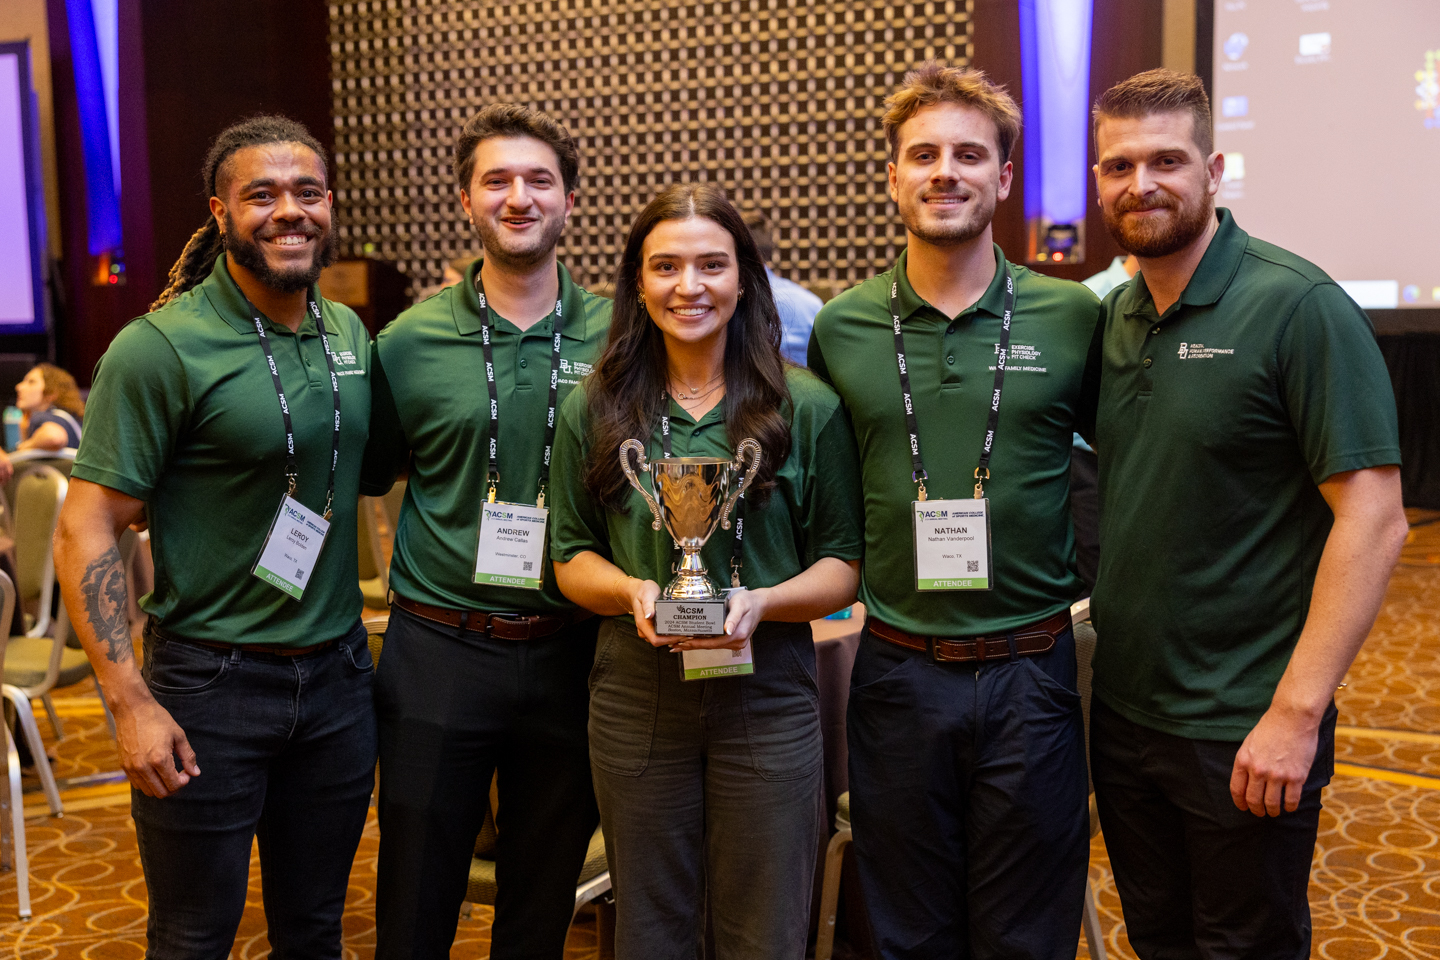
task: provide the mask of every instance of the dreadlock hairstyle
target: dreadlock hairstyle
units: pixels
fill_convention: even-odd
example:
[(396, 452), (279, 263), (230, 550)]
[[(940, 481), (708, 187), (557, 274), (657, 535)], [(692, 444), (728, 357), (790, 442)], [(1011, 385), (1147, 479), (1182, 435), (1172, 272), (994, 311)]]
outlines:
[[(295, 143), (310, 149), (329, 170), (325, 150), (302, 124), (280, 115), (259, 115), (231, 125), (217, 136), (206, 156), (202, 171), (202, 177), (207, 197), (219, 196), (226, 179), (225, 163), (232, 155), (242, 149), (274, 143)], [(217, 220), (211, 215), (192, 236), (168, 274), (167, 285), (148, 309), (154, 311), (201, 282), (209, 275), (217, 258), (225, 247)]]

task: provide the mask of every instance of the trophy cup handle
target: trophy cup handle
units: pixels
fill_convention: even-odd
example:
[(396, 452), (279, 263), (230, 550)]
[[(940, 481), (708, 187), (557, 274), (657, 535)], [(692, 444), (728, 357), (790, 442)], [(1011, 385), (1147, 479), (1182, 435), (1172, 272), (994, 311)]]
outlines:
[(743, 475), (725, 502), (721, 516), (721, 527), (727, 530), (731, 528), (730, 515), (739, 498), (749, 486), (759, 469), (761, 457), (761, 448), (757, 441), (752, 438), (745, 438), (738, 444), (732, 466), (737, 471), (744, 469)]
[(648, 472), (649, 466), (643, 444), (632, 438), (621, 443), (619, 454), (622, 469), (629, 482), (643, 497), (653, 516), (652, 529), (658, 531), (663, 527), (657, 503), (651, 494), (644, 489), (630, 463), (630, 452), (635, 452), (639, 468), (643, 472)]

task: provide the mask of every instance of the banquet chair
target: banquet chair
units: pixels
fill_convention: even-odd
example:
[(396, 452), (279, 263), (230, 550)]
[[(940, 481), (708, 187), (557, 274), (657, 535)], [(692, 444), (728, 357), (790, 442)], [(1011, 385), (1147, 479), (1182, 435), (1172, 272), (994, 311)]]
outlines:
[[(20, 919), (27, 920), (32, 916), (28, 871), (28, 857), (25, 830), (24, 803), (19, 755), (8, 723), (0, 724), (3, 729), (7, 773), (6, 786), (0, 797), (0, 869), (13, 868), (16, 874), (17, 899)], [(4, 572), (0, 572), (0, 618), (9, 623), (15, 609), (16, 595), (14, 584)], [(0, 667), (4, 664), (8, 643), (8, 630), (0, 632)], [(53, 775), (47, 788), (47, 797), (51, 796), (54, 786)], [(54, 793), (52, 812), (58, 804), (58, 793)], [(31, 714), (29, 726), (34, 727), (34, 720)], [(39, 764), (44, 768), (48, 771), (48, 764)]]
[[(838, 800), (835, 821), (835, 833), (831, 838), (826, 853), (814, 960), (830, 960), (833, 953), (840, 881), (844, 850), (854, 840), (850, 819), (850, 797), (847, 791)], [(1096, 641), (1095, 631), (1089, 620), (1089, 598), (1072, 605), (1071, 616), (1074, 632), (1077, 669), (1077, 689), (1081, 698), (1088, 781), (1089, 757), (1089, 727), (1091, 694), (1092, 662)], [(1106, 960), (1106, 951), (1095, 898), (1087, 871), (1082, 926), (1092, 960)], [(1089, 833), (1091, 839), (1099, 833), (1100, 827), (1092, 782), (1088, 782)]]

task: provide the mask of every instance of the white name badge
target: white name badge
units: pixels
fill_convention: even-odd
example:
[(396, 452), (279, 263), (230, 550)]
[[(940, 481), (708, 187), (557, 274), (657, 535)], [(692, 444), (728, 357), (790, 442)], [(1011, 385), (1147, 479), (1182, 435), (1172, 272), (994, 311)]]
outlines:
[(310, 510), (289, 495), (282, 497), (282, 502), (252, 573), (296, 600), (301, 600), (327, 537), (330, 524), (321, 514)]
[[(686, 650), (680, 652), (682, 682), (754, 674), (752, 644), (748, 639), (739, 650), (723, 649)], [(726, 598), (745, 587), (726, 589)], [(723, 621), (717, 633), (723, 632)]]
[(988, 590), (993, 588), (990, 528), (987, 498), (919, 501), (912, 502), (917, 591)]
[(546, 545), (548, 510), (534, 505), (499, 502), (483, 502), (473, 583), (539, 590), (542, 586), (543, 562)]

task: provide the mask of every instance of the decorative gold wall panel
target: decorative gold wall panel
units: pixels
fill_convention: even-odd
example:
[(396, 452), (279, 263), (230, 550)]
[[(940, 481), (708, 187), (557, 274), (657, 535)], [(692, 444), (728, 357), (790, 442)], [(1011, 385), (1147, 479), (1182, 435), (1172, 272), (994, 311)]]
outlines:
[(393, 259), (419, 289), (439, 280), (444, 261), (479, 247), (461, 211), (450, 169), (453, 140), (465, 120), (483, 105), (502, 99), (527, 103), (558, 117), (579, 141), (583, 157), (576, 209), (561, 248), (563, 261), (587, 287), (609, 281), (629, 221), (662, 185), (677, 180), (718, 180), (742, 209), (763, 211), (775, 225), (777, 271), (815, 288), (842, 289), (889, 265), (904, 239), (885, 185), (886, 149), (879, 122), (885, 97), (914, 63), (933, 56), (962, 64), (971, 58), (970, 0), (932, 0), (928, 2), (737, 0), (684, 4), (662, 0), (550, 0), (494, 5), (456, 0), (367, 0), (330, 4), (338, 202), (345, 255)]

